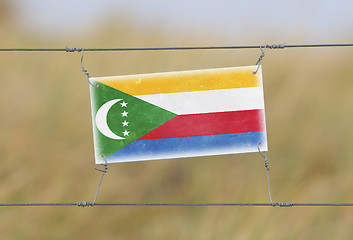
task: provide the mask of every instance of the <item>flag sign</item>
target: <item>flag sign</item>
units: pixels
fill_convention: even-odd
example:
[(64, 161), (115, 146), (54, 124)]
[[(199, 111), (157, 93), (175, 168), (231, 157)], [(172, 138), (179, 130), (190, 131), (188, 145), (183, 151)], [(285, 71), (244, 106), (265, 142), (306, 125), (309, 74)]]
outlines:
[(261, 67), (255, 75), (256, 66), (244, 67), (202, 70), (122, 76), (91, 78), (92, 83), (100, 85), (98, 87), (90, 86), (96, 164), (104, 163), (104, 158), (110, 163), (201, 156), (241, 153), (258, 151), (257, 144), (261, 142), (261, 150), (267, 151), (267, 144), (265, 124), (264, 103)]

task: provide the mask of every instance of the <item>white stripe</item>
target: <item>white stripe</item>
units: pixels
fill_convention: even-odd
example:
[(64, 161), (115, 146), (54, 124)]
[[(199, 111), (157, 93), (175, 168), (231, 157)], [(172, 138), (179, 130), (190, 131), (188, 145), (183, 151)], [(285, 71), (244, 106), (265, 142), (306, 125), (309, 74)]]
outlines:
[(174, 93), (143, 95), (134, 96), (136, 97), (177, 114), (189, 114), (213, 112), (236, 111), (243, 110), (264, 109), (263, 87), (252, 87), (250, 88), (241, 88), (220, 90), (200, 91), (190, 92)]

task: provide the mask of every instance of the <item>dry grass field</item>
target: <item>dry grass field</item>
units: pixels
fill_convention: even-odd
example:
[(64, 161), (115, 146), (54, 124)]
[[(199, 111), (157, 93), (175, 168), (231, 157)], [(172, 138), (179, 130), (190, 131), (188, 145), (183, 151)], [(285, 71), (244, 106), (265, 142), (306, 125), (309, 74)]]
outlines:
[[(0, 176), (1, 183), (0, 202), (5, 203), (92, 201), (101, 174), (95, 171), (89, 95), (89, 86), (80, 68), (80, 53), (15, 53), (0, 52), (0, 151), (1, 155)], [(263, 61), (263, 70), (272, 195), (275, 202), (325, 202), (336, 203), (353, 202), (352, 182), (353, 178), (353, 123), (353, 71), (352, 64), (353, 50), (349, 48), (323, 48), (319, 49), (302, 49), (268, 50)], [(223, 239), (351, 239), (353, 232), (352, 208), (339, 207), (298, 207), (292, 208), (264, 207), (87, 207), (0, 207), (0, 239)], [(257, 153), (249, 154), (116, 164), (110, 165), (96, 202), (268, 202), (266, 176), (263, 158)], [(138, 52), (86, 52), (84, 64), (92, 76), (105, 76), (253, 65), (257, 60), (261, 50), (228, 50), (222, 51)], [(18, 29), (0, 17), (1, 47), (145, 47), (180, 45), (208, 45), (207, 36), (185, 36), (184, 40), (173, 42), (167, 41), (158, 29), (143, 31), (127, 20), (122, 25), (108, 25), (97, 32), (89, 32), (71, 41), (35, 35)], [(217, 45), (217, 39), (210, 36), (211, 45)]]

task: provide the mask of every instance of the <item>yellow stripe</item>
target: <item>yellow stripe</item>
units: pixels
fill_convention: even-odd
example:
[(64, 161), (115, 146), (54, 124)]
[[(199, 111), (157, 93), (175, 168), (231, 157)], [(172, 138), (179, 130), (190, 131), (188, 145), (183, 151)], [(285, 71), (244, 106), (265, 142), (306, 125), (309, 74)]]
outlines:
[(218, 69), (199, 70), (148, 74), (108, 77), (92, 78), (94, 80), (131, 95), (143, 95), (165, 93), (187, 92), (238, 88), (257, 87), (262, 85), (262, 78), (261, 67), (255, 76), (252, 72), (256, 70), (256, 66), (251, 66), (249, 67), (224, 68)]

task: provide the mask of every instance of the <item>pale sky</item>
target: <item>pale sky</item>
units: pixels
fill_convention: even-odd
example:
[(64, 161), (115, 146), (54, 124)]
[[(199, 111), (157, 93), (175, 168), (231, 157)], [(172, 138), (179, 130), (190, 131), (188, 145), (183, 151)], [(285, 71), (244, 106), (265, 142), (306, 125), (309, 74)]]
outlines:
[(156, 25), (172, 36), (179, 31), (205, 32), (211, 34), (220, 34), (234, 38), (234, 43), (240, 43), (251, 38), (256, 42), (261, 42), (262, 35), (280, 42), (291, 42), (299, 36), (309, 42), (352, 42), (353, 35), (352, 31), (353, 21), (353, 0), (300, 0), (296, 1), (276, 0), (263, 1), (255, 0), (180, 0), (176, 1), (156, 0), (69, 0), (12, 0), (18, 10), (17, 23), (29, 31), (54, 34), (66, 34), (79, 33), (88, 29), (95, 29), (108, 18), (113, 19), (121, 15), (128, 16), (136, 20), (141, 27), (147, 28)]

